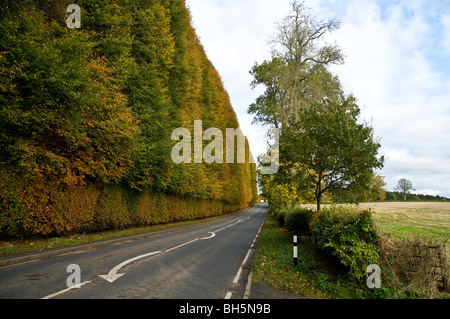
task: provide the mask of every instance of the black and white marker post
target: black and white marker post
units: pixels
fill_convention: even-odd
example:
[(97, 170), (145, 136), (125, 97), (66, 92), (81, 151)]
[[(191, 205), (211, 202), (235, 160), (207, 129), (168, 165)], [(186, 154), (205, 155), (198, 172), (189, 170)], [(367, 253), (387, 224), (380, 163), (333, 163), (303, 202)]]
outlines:
[(298, 262), (298, 253), (297, 240), (297, 236), (294, 236), (293, 239), (294, 244), (293, 251), (294, 263), (294, 267), (296, 267)]

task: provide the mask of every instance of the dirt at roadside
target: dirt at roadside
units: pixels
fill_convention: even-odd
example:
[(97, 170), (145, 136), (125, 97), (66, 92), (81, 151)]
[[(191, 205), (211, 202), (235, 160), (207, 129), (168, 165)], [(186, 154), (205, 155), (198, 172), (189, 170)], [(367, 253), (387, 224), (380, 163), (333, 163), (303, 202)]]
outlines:
[(270, 285), (258, 282), (253, 282), (251, 286), (251, 290), (249, 299), (308, 299), (304, 296), (276, 289), (271, 286)]

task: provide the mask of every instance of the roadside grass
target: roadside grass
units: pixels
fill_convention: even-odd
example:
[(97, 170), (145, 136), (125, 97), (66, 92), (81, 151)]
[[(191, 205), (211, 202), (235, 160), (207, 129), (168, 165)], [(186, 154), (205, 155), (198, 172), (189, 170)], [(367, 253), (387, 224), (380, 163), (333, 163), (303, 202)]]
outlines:
[(21, 238), (16, 238), (0, 240), (0, 257), (15, 255), (20, 254), (37, 252), (52, 249), (72, 247), (98, 242), (106, 240), (136, 235), (144, 234), (151, 232), (167, 230), (178, 227), (191, 225), (193, 224), (212, 221), (239, 213), (240, 211), (235, 213), (191, 221), (187, 221), (155, 225), (143, 227), (131, 228), (120, 230), (114, 230), (99, 232), (75, 234), (65, 236), (48, 238), (36, 237), (20, 239)]
[(266, 219), (265, 225), (260, 237), (253, 263), (253, 281), (268, 284), (278, 289), (298, 294), (310, 299), (350, 299), (383, 297), (384, 290), (372, 291), (365, 285), (355, 282), (349, 278), (347, 269), (323, 255), (313, 244), (309, 239), (304, 239), (299, 242), (298, 249), (298, 265), (294, 268), (293, 259), (293, 252), (292, 235), (284, 228), (279, 226), (274, 216), (269, 213)]
[(0, 256), (4, 256), (41, 251), (50, 249), (71, 247), (100, 241), (148, 232), (153, 230), (157, 230), (156, 226), (154, 229), (152, 228), (132, 229), (120, 231), (96, 233), (90, 234), (77, 234), (64, 237), (41, 238), (35, 237), (24, 239), (11, 239), (0, 241)]
[[(170, 227), (170, 225), (160, 225), (156, 226), (141, 228), (136, 228), (118, 231), (111, 231), (88, 234), (77, 234), (60, 237), (44, 238), (35, 237), (23, 239), (9, 239), (0, 241), (0, 257), (24, 253), (36, 252), (51, 249), (72, 247), (101, 241), (111, 239), (140, 234), (144, 234), (148, 232), (166, 229)], [(172, 226), (179, 226), (178, 224)]]

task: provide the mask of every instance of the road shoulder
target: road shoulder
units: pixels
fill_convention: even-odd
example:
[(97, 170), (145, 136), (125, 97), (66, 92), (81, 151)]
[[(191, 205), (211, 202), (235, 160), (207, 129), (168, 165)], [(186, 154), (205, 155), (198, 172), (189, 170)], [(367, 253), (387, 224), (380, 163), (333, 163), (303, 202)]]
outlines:
[(297, 294), (276, 289), (270, 285), (264, 283), (258, 282), (252, 282), (250, 292), (249, 299), (307, 299), (306, 297)]

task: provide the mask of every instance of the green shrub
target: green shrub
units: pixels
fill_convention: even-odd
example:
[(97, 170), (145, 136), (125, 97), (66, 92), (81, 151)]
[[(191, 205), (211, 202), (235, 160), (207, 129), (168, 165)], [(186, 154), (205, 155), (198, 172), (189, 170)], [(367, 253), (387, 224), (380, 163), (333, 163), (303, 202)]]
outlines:
[(299, 236), (311, 236), (311, 225), (316, 215), (316, 212), (312, 210), (301, 205), (290, 204), (276, 208), (272, 207), (274, 206), (269, 206), (268, 212), (275, 217), (279, 225), (284, 227), (291, 232), (292, 232)]
[(285, 216), (285, 208), (280, 208), (279, 206), (271, 204), (269, 204), (268, 208), (267, 213), (274, 216), (280, 226), (284, 226)]
[(280, 226), (285, 226), (286, 213), (287, 213), (283, 208), (276, 213), (274, 215), (277, 221)]
[(379, 264), (379, 250), (377, 244), (378, 236), (373, 223), (371, 211), (367, 210), (359, 211), (358, 209), (342, 206), (337, 206), (329, 208), (325, 208), (319, 215), (312, 232), (316, 240), (321, 247), (332, 255), (336, 257), (342, 265), (350, 267), (350, 273), (358, 280), (362, 280), (367, 277), (366, 270), (369, 264)]
[(285, 221), (285, 227), (290, 231), (294, 233), (299, 236), (311, 236), (310, 226), (313, 216), (315, 216), (315, 212), (309, 209), (300, 207), (293, 207), (286, 212), (284, 217)]

